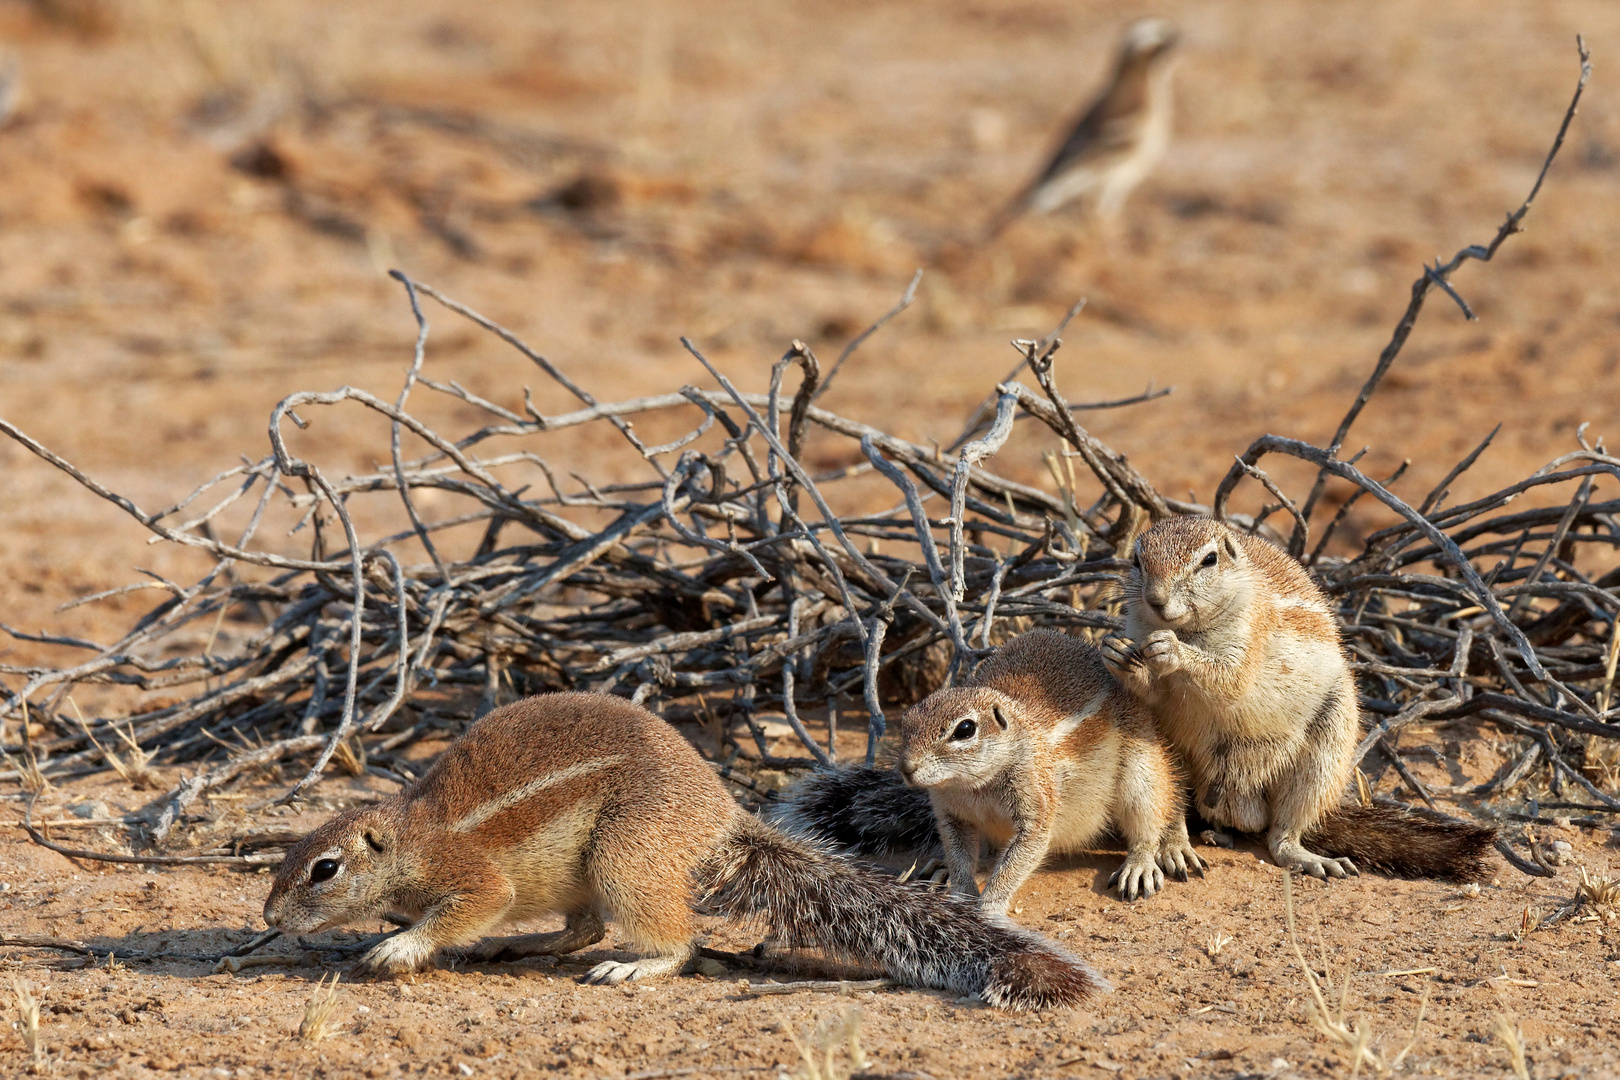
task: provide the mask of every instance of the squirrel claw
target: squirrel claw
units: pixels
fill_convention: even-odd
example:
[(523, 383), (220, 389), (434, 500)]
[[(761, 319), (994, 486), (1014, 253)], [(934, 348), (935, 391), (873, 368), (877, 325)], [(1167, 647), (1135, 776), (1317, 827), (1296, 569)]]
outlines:
[(1183, 840), (1178, 843), (1167, 844), (1160, 852), (1157, 861), (1160, 868), (1180, 882), (1187, 882), (1193, 874), (1203, 879), (1207, 864), (1192, 848), (1189, 841)]
[(1151, 857), (1143, 858), (1127, 858), (1126, 863), (1110, 877), (1109, 887), (1117, 887), (1122, 897), (1129, 902), (1142, 898), (1150, 897), (1162, 889), (1164, 881), (1163, 871)]
[(616, 985), (626, 982), (658, 977), (679, 970), (686, 962), (687, 956), (657, 957), (631, 962), (607, 961), (597, 965), (580, 980), (585, 983), (599, 985)]
[(1272, 851), (1277, 864), (1289, 870), (1304, 873), (1322, 880), (1341, 879), (1359, 875), (1359, 871), (1350, 859), (1319, 856), (1296, 844), (1285, 844)]
[(1156, 675), (1162, 675), (1181, 668), (1181, 643), (1172, 629), (1155, 630), (1147, 636), (1141, 644), (1139, 651), (1143, 663)]
[(1099, 649), (1104, 663), (1114, 674), (1118, 675), (1141, 666), (1142, 660), (1134, 644), (1130, 639), (1119, 633), (1109, 633), (1100, 641)]
[(355, 967), (356, 973), (395, 974), (413, 972), (424, 966), (434, 951), (432, 944), (413, 937), (410, 931), (393, 934), (379, 942), (359, 959)]

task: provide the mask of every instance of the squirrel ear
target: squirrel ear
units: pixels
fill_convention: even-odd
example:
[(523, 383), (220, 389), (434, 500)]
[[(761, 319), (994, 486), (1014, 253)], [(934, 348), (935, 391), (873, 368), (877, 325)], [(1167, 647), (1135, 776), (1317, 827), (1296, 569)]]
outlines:
[(364, 832), (364, 839), (368, 846), (375, 852), (379, 854), (383, 853), (385, 849), (384, 845), (375, 832), (369, 829)]
[(993, 705), (992, 709), (993, 717), (1001, 729), (1005, 731), (1009, 728), (1009, 723), (1005, 717), (999, 705)]
[(1235, 559), (1238, 555), (1238, 549), (1232, 537), (1228, 535), (1223, 537), (1222, 543), (1228, 557)]

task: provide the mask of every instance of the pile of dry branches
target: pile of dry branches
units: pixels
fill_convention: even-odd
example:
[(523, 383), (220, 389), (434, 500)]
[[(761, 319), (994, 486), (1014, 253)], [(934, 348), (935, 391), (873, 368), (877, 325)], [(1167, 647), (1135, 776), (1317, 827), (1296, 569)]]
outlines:
[[(398, 272), (420, 329), (414, 359), (393, 402), (353, 388), (291, 394), (270, 415), (270, 455), (226, 470), (174, 505), (150, 512), (93, 480), (8, 422), (0, 429), (162, 538), (212, 555), (213, 569), (170, 595), (112, 644), (7, 632), (84, 651), (71, 667), (10, 666), (0, 717), (8, 780), (32, 786), (101, 768), (209, 762), (154, 805), (143, 841), (159, 851), (177, 843), (200, 795), (287, 759), (314, 759), (282, 801), (292, 800), (332, 762), (408, 782), (415, 773), (400, 751), (414, 739), (459, 727), (507, 695), (571, 688), (626, 694), (675, 718), (700, 718), (717, 731), (723, 772), (747, 786), (734, 738), (750, 738), (766, 767), (830, 762), (840, 715), (864, 716), (869, 761), (891, 710), (962, 674), (1010, 631), (1037, 624), (1100, 632), (1120, 625), (1116, 592), (1128, 546), (1144, 527), (1172, 513), (1211, 513), (1273, 536), (1308, 563), (1338, 603), (1372, 726), (1360, 754), (1379, 748), (1419, 798), (1451, 797), (1479, 814), (1538, 822), (1543, 808), (1615, 813), (1614, 782), (1617, 569), (1593, 579), (1586, 567), (1615, 564), (1620, 500), (1592, 501), (1594, 479), (1620, 473), (1620, 460), (1588, 445), (1484, 499), (1446, 506), (1449, 487), (1483, 452), (1488, 439), (1415, 506), (1341, 456), (1352, 424), (1398, 356), (1432, 288), (1467, 306), (1447, 280), (1467, 260), (1487, 261), (1518, 228), (1562, 143), (1588, 73), (1583, 47), (1581, 81), (1535, 188), (1489, 243), (1426, 270), (1375, 369), (1327, 448), (1267, 435), (1242, 454), (1208, 508), (1169, 499), (1079, 422), (1083, 412), (1151, 398), (1071, 407), (1056, 382), (1059, 336), (1016, 343), (1022, 357), (948, 448), (919, 446), (815, 405), (857, 346), (909, 303), (911, 293), (824, 371), (810, 349), (796, 341), (773, 368), (768, 394), (744, 394), (689, 341), (682, 342), (719, 386), (603, 404), (502, 326)], [(422, 295), (505, 340), (580, 401), (575, 412), (514, 411), (423, 372), (428, 333)], [(1487, 783), (1433, 792), (1414, 779), (1393, 747), (1403, 725), (1472, 718), (1528, 739), (1519, 760)], [(289, 451), (283, 425), (342, 402), (385, 416), (393, 431), (387, 468), (338, 478)], [(614, 426), (632, 450), (645, 478), (613, 485), (559, 481), (531, 440), (588, 424)], [(1059, 495), (1001, 478), (986, 466), (1023, 417), (1048, 426), (1067, 447), (1048, 459)], [(1368, 494), (1398, 516), (1351, 559), (1325, 555), (1337, 525)], [(414, 389), (452, 396), (487, 419), (454, 439), (430, 428), (407, 408)], [(94, 683), (150, 693), (126, 715), (82, 717), (71, 692)], [(872, 472), (893, 486), (892, 511), (837, 513), (838, 487)], [(813, 476), (802, 451), (812, 431), (859, 444), (861, 464)], [(1279, 452), (1317, 466), (1317, 480), (1303, 501), (1288, 498), (1256, 463)], [(689, 433), (660, 446), (645, 445), (631, 418), (677, 409), (691, 415)], [(397, 504), (409, 529), (363, 538), (353, 510), (364, 498)], [(279, 513), (310, 527), (307, 558), (259, 542), (262, 523)], [(117, 856), (137, 861), (252, 860), (240, 847), (282, 841), (271, 830), (201, 854)], [(1227, 513), (1229, 495), (1246, 476), (1261, 482), (1275, 501), (1254, 517)], [(1541, 772), (1553, 800), (1508, 808), (1483, 802)], [(1566, 506), (1505, 512), (1519, 494), (1559, 483), (1576, 486)], [(792, 727), (803, 754), (778, 758), (762, 721), (770, 715)], [(461, 501), (463, 512), (429, 520), (417, 505), (430, 489)], [(463, 558), (449, 558), (445, 530), (482, 528), (482, 540)], [(1327, 484), (1355, 488), (1323, 528), (1315, 520)], [(233, 512), (248, 519), (233, 541), (215, 528)], [(800, 715), (818, 709), (828, 734), (818, 742)], [(1286, 510), (1293, 530), (1275, 533), (1265, 520)], [(404, 544), (426, 557), (407, 566), (395, 552)], [(405, 457), (407, 433), (425, 452)]]

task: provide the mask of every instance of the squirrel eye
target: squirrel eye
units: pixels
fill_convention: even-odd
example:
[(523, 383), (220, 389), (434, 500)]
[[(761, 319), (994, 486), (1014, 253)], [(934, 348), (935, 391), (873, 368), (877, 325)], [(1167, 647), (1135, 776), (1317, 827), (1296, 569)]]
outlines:
[(332, 878), (338, 871), (340, 864), (336, 859), (323, 859), (316, 862), (310, 871), (310, 883), (319, 883)]
[(1217, 553), (1212, 549), (1203, 559), (1200, 564), (1200, 568), (1208, 568), (1216, 566), (1218, 561)]
[(977, 732), (977, 723), (971, 718), (961, 720), (956, 726), (950, 738), (954, 741), (960, 741), (972, 738)]

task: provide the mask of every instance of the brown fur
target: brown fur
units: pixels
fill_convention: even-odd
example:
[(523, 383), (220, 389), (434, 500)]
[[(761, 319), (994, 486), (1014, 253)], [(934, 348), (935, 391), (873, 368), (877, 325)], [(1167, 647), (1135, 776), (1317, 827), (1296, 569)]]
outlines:
[[(1332, 605), (1299, 563), (1274, 546), (1207, 518), (1180, 517), (1161, 522), (1139, 538), (1127, 589), (1127, 637), (1105, 641), (1103, 655), (1122, 682), (1151, 707), (1160, 730), (1189, 768), (1199, 813), (1217, 824), (1266, 835), (1271, 855), (1282, 865), (1325, 877), (1358, 873), (1352, 850), (1373, 852), (1379, 845), (1348, 843), (1349, 830), (1373, 827), (1355, 815), (1337, 818), (1330, 831), (1325, 820), (1341, 806), (1361, 728), (1355, 683), (1346, 662)], [(1403, 825), (1408, 857), (1397, 874), (1445, 877), (1476, 871), (1481, 849), (1495, 838), (1489, 829), (1477, 836), (1415, 818)], [(1333, 853), (1304, 847), (1330, 832), (1335, 837)], [(1394, 866), (1394, 855), (1377, 857), (1380, 867)]]
[[(591, 970), (589, 981), (612, 982), (665, 975), (682, 967), (694, 949), (693, 905), (718, 898), (729, 913), (765, 916), (776, 936), (884, 965), (897, 979), (974, 994), (1016, 1009), (1068, 1004), (1106, 985), (1084, 965), (1033, 934), (993, 924), (951, 900), (849, 865), (760, 824), (740, 810), (696, 751), (668, 724), (624, 699), (588, 694), (551, 694), (499, 708), (470, 727), (413, 787), (374, 806), (341, 813), (294, 846), (279, 869), (264, 909), (267, 924), (301, 934), (395, 913), (413, 925), (373, 947), (361, 966), (389, 972), (419, 969), (442, 948), (473, 945), (476, 959), (571, 952), (600, 940), (611, 917), (626, 940), (653, 956), (633, 963), (606, 962)], [(564, 931), (500, 938), (486, 936), (501, 925), (556, 912), (567, 915)], [(1045, 975), (1028, 987), (1017, 980), (1027, 954), (1031, 972), (1067, 967), (1070, 979), (1061, 986)], [(860, 921), (857, 898), (893, 925)], [(770, 890), (785, 883), (795, 891), (774, 897)]]
[(1014, 639), (981, 665), (969, 685), (938, 691), (902, 716), (899, 771), (908, 784), (928, 789), (955, 890), (976, 894), (975, 866), (980, 834), (1003, 848), (981, 898), (986, 911), (1000, 914), (1047, 853), (1082, 850), (1111, 827), (1121, 831), (1130, 849), (1125, 866), (1116, 877), (1126, 898), (1153, 894), (1162, 884), (1165, 871), (1181, 875), (1203, 868), (1186, 839), (1180, 780), (1157, 734), (1150, 713), (1114, 681), (1094, 647), (1079, 638), (1040, 629)]
[(1305, 837), (1312, 846), (1330, 855), (1352, 858), (1360, 867), (1403, 878), (1431, 878), (1460, 884), (1487, 878), (1491, 868), (1487, 856), (1495, 840), (1495, 831), (1427, 810), (1376, 803), (1366, 807), (1352, 803), (1331, 810)]

